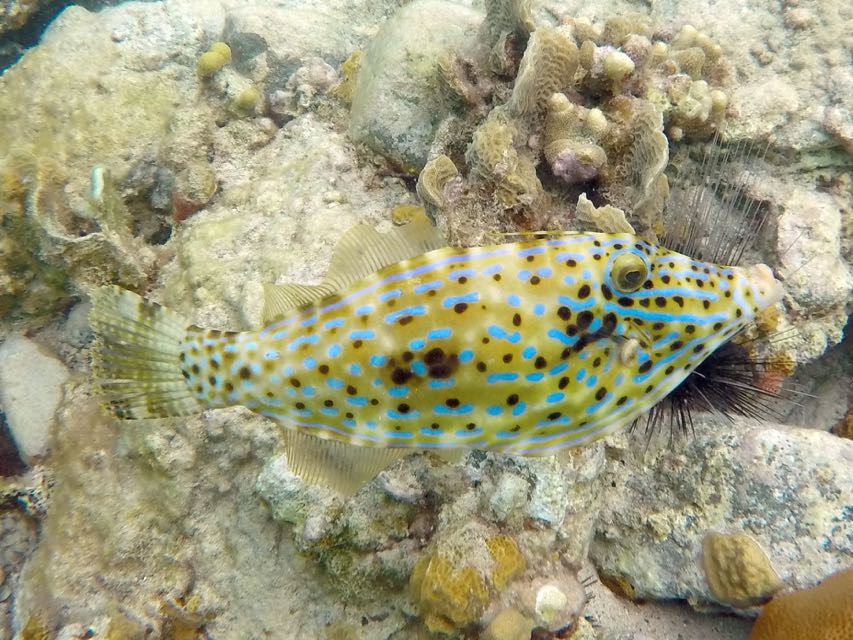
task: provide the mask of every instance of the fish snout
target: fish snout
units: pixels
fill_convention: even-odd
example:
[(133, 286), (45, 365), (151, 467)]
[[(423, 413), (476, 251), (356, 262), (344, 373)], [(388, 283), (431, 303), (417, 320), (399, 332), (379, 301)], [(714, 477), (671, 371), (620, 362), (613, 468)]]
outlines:
[(760, 263), (753, 266), (744, 268), (742, 270), (747, 284), (752, 290), (753, 297), (760, 309), (764, 309), (773, 305), (782, 299), (784, 292), (783, 286), (774, 276), (771, 269), (765, 264)]

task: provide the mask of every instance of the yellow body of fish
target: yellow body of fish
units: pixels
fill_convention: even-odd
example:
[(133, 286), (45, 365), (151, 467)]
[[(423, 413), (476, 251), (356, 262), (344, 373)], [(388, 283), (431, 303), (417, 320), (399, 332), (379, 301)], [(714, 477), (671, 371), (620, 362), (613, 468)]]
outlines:
[(441, 247), (430, 226), (416, 225), (384, 235), (360, 226), (344, 240), (324, 285), (269, 287), (264, 328), (247, 332), (225, 332), (189, 326), (177, 315), (119, 288), (106, 288), (95, 295), (92, 323), (100, 338), (95, 351), (95, 373), (116, 414), (124, 419), (184, 415), (210, 407), (242, 405), (299, 433), (366, 447), (415, 448), (480, 448), (535, 455), (590, 442), (637, 418), (672, 390), (713, 351), (781, 297), (781, 287), (764, 264), (745, 269), (703, 263), (627, 234), (567, 234), (546, 239), (465, 249)]

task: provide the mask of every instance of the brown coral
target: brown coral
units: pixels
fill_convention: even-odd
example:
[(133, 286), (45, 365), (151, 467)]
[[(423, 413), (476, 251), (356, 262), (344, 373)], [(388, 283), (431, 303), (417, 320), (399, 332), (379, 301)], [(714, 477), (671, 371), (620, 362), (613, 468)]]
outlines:
[(772, 567), (766, 554), (754, 540), (745, 534), (730, 534), (708, 533), (703, 542), (703, 562), (705, 573), (711, 592), (718, 601), (741, 608), (746, 608), (762, 602), (782, 587), (782, 582)]
[(776, 597), (764, 607), (751, 632), (750, 640), (850, 640), (853, 636), (853, 567), (829, 577), (815, 587), (806, 590), (780, 595)]

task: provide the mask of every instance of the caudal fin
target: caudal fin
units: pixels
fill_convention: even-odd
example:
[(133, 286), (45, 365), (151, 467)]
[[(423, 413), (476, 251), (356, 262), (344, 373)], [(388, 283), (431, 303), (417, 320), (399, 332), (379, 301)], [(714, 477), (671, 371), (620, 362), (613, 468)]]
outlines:
[(181, 367), (181, 354), (186, 336), (188, 323), (176, 313), (117, 286), (105, 286), (92, 295), (93, 306), (89, 318), (96, 337), (93, 353), (93, 372), (97, 385), (105, 397), (105, 405), (115, 416), (125, 419), (153, 418), (186, 415), (200, 412), (204, 407), (191, 393)]

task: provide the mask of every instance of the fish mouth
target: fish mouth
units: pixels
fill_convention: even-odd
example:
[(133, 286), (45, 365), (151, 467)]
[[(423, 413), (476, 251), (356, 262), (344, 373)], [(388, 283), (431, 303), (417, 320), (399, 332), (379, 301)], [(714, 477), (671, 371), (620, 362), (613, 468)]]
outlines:
[(753, 266), (742, 269), (743, 274), (752, 291), (754, 298), (761, 308), (766, 308), (775, 304), (781, 300), (784, 295), (784, 290), (782, 285), (774, 276), (771, 269), (762, 262)]

